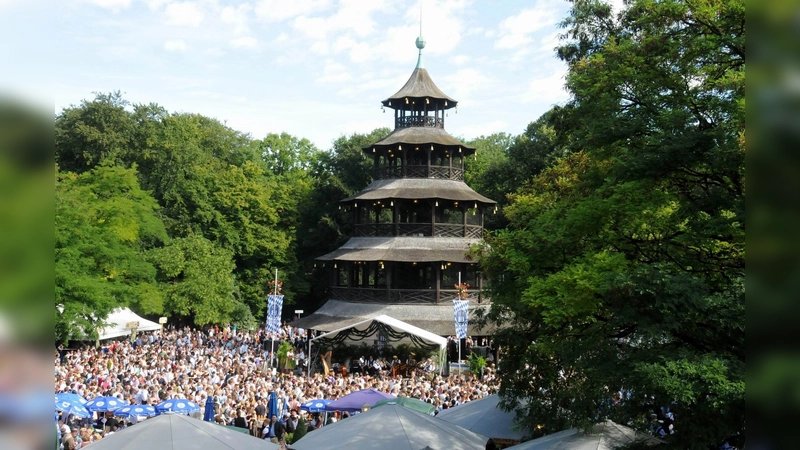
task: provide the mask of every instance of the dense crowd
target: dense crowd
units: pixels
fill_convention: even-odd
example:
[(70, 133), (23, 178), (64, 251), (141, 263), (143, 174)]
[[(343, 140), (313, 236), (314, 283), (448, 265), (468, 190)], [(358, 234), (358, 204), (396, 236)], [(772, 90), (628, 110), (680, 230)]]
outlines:
[[(183, 398), (204, 406), (210, 396), (214, 405), (214, 420), (221, 424), (247, 428), (251, 434), (280, 442), (280, 434), (293, 432), (299, 423), (307, 423), (308, 432), (325, 425), (321, 414), (308, 414), (300, 408), (302, 403), (315, 399), (334, 400), (359, 390), (371, 388), (398, 396), (414, 397), (435, 406), (438, 411), (498, 392), (499, 378), (490, 366), (480, 378), (467, 375), (439, 376), (430, 364), (402, 375), (385, 364), (376, 370), (356, 372), (337, 371), (328, 375), (319, 372), (309, 376), (304, 372), (308, 336), (305, 330), (285, 326), (276, 334), (268, 334), (263, 328), (255, 332), (241, 332), (229, 327), (200, 330), (188, 328), (167, 330), (139, 336), (132, 342), (128, 340), (111, 342), (98, 348), (59, 349), (55, 359), (55, 392), (73, 392), (88, 400), (100, 396), (114, 396), (133, 404), (155, 405), (166, 399)], [(59, 425), (65, 449), (79, 448), (137, 422), (137, 418), (117, 420), (110, 414), (95, 413), (91, 419), (78, 422), (68, 420)], [(293, 350), (289, 354), (298, 369), (293, 371), (278, 370), (274, 353), (282, 341), (290, 342)], [(272, 391), (277, 396), (278, 425), (269, 426), (272, 419), (267, 417), (267, 403)], [(348, 414), (335, 412), (327, 416), (328, 421), (342, 420)]]

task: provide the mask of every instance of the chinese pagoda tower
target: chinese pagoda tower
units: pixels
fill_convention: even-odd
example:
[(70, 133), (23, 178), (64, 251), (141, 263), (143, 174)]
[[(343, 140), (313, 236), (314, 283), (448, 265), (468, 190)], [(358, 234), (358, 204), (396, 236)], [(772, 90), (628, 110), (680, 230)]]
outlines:
[(374, 163), (373, 182), (359, 193), (341, 201), (342, 208), (352, 212), (354, 235), (340, 248), (319, 258), (331, 272), (330, 298), (315, 314), (296, 320), (292, 325), (328, 332), (382, 313), (440, 335), (453, 335), (453, 300), (457, 298), (456, 284), (459, 279), (470, 286), (468, 290), (472, 308), (485, 308), (488, 304), (481, 296), (482, 281), (475, 262), (469, 256), (470, 246), (482, 242), (484, 214), (496, 211), (496, 202), (477, 193), (464, 183), (465, 159), (475, 155), (476, 149), (457, 140), (444, 129), (447, 112), (459, 104), (436, 86), (422, 63), (422, 50), (426, 43), (421, 36), (415, 41), (419, 52), (417, 65), (407, 82), (397, 93), (382, 101), (383, 107), (394, 110), (394, 131), (385, 138), (362, 149)]

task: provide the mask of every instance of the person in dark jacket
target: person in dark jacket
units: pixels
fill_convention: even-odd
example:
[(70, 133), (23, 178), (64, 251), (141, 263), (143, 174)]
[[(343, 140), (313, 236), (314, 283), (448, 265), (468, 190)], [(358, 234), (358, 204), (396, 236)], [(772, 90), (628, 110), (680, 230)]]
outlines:
[(234, 420), (234, 426), (237, 427), (247, 429), (249, 428), (246, 418), (244, 416), (244, 412), (241, 410), (239, 410), (237, 416)]

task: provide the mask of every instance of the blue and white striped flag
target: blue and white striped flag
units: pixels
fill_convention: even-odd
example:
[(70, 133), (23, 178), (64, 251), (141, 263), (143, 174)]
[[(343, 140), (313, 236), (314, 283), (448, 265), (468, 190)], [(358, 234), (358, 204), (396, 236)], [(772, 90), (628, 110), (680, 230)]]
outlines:
[(454, 300), (454, 313), (456, 338), (462, 339), (467, 337), (469, 302), (468, 300)]
[(268, 298), (267, 324), (267, 332), (276, 333), (280, 330), (281, 324), (282, 304), (284, 295), (269, 295)]

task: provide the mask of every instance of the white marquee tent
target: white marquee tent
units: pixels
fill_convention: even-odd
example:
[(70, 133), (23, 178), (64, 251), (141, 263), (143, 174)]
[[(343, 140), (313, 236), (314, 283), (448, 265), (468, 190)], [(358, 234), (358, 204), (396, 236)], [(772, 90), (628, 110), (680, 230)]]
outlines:
[(131, 334), (131, 330), (125, 327), (129, 322), (138, 322), (137, 332), (155, 331), (162, 329), (158, 323), (142, 318), (127, 308), (117, 308), (111, 312), (105, 321), (108, 325), (100, 330), (99, 335), (100, 340), (110, 339), (122, 336), (126, 336)]
[[(311, 352), (311, 346), (314, 341), (335, 339), (338, 343), (342, 343), (350, 345), (357, 344), (367, 338), (378, 334), (380, 329), (391, 329), (397, 336), (402, 335), (402, 337), (390, 338), (389, 341), (393, 343), (404, 343), (411, 344), (419, 340), (438, 346), (441, 353), (447, 345), (447, 339), (423, 329), (386, 315), (379, 315), (374, 317), (360, 321), (315, 337), (309, 341), (309, 356)], [(376, 327), (376, 322), (381, 325)]]

